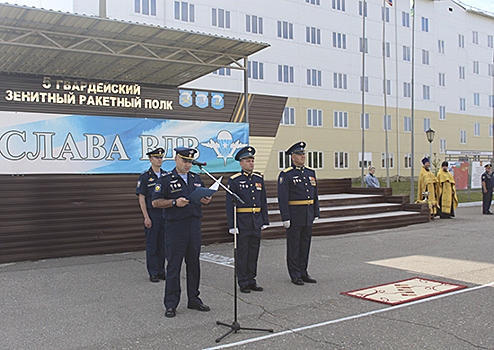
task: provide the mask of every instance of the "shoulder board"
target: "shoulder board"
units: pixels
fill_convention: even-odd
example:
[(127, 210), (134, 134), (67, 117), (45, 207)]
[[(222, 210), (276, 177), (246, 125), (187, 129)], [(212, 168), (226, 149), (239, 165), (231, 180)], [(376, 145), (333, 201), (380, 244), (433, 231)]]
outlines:
[(173, 176), (173, 173), (172, 172), (168, 172), (164, 174), (163, 177), (169, 176)]
[(306, 169), (314, 171), (315, 170), (309, 167), (305, 167)]
[(146, 170), (139, 175), (143, 175), (147, 173), (149, 171), (147, 170)]
[(191, 176), (192, 177), (199, 176), (199, 175), (193, 172), (189, 172)]
[(253, 175), (263, 178), (263, 176), (259, 173), (254, 172)]
[(243, 173), (239, 172), (235, 174), (230, 177), (230, 179), (235, 179), (237, 177), (243, 175), (241, 174)]
[(287, 169), (283, 170), (283, 172), (287, 172), (293, 169), (292, 167), (288, 167)]

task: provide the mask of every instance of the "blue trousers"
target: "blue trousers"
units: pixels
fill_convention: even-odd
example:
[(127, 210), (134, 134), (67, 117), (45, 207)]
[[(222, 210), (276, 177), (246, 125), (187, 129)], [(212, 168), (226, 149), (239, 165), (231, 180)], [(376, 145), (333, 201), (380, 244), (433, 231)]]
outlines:
[(200, 267), (199, 259), (201, 247), (201, 220), (192, 216), (182, 220), (166, 220), (166, 244), (167, 248), (166, 253), (168, 263), (166, 273), (166, 282), (164, 300), (164, 304), (166, 308), (177, 308), (180, 301), (181, 292), (180, 279), (180, 273), (183, 260), (185, 259), (188, 302), (189, 306), (203, 303), (199, 297)]
[(165, 265), (165, 224), (163, 216), (163, 209), (148, 208), (148, 214), (152, 222), (152, 228), (145, 228), (146, 244), (146, 264), (149, 275), (156, 275), (159, 273), (164, 273)]
[(297, 278), (304, 277), (308, 275), (307, 269), (311, 240), (312, 226), (292, 226), (287, 229), (287, 263), (289, 274), (292, 279)]
[(260, 246), (261, 236), (261, 229), (253, 230), (247, 230), (239, 229), (239, 234), (237, 237), (238, 240), (237, 245), (237, 273), (239, 286), (254, 284), (256, 283), (255, 278), (257, 274), (257, 264)]

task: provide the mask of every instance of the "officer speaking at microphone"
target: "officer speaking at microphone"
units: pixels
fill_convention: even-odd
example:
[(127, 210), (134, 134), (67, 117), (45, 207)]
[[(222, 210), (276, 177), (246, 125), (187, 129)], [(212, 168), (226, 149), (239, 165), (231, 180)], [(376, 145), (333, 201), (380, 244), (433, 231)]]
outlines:
[[(262, 176), (253, 172), (255, 155), (256, 150), (250, 145), (239, 150), (234, 159), (239, 161), (242, 171), (230, 177), (228, 181), (228, 188), (245, 202), (245, 204), (237, 203), (237, 226), (238, 230), (237, 253), (237, 264), (238, 282), (241, 292), (247, 293), (264, 290), (256, 282), (257, 266), (261, 237), (261, 230), (267, 227), (269, 223), (267, 207), (266, 190)], [(226, 199), (226, 205), (228, 224), (230, 233), (235, 233), (234, 228), (234, 208), (231, 195), (227, 192)]]
[[(210, 311), (209, 306), (204, 305), (199, 297), (200, 263), (199, 259), (201, 247), (201, 221), (202, 213), (200, 204), (189, 203), (188, 196), (197, 188), (205, 186), (199, 175), (190, 171), (197, 150), (184, 147), (179, 147), (175, 149), (176, 154), (175, 159), (176, 167), (170, 172), (161, 178), (159, 184), (156, 185), (152, 203), (156, 207), (165, 209), (166, 227), (166, 257), (168, 262), (166, 272), (166, 282), (164, 300), (166, 310), (165, 317), (175, 317), (181, 294), (180, 273), (182, 263), (185, 257), (187, 281), (188, 308), (203, 311)], [(212, 197), (205, 197), (200, 200), (203, 205), (208, 205)]]
[(292, 166), (280, 172), (278, 180), (278, 202), (284, 227), (287, 229), (287, 262), (289, 274), (292, 282), (296, 285), (304, 285), (304, 283), (316, 283), (316, 280), (310, 277), (307, 271), (313, 222), (316, 219), (320, 217), (316, 177), (314, 170), (304, 166), (306, 142), (297, 142), (286, 151), (290, 155), (292, 162)]

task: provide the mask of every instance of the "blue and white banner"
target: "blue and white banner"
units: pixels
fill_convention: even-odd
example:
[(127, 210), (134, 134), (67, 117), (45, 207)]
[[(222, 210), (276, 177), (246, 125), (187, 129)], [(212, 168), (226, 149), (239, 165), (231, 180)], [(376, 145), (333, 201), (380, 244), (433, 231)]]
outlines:
[[(212, 172), (231, 172), (240, 170), (239, 163), (233, 160), (237, 150), (247, 145), (249, 140), (249, 126), (244, 123), (230, 123), (133, 118), (43, 114), (33, 113), (0, 112), (0, 174), (53, 174), (57, 173), (70, 174), (139, 173), (149, 168), (150, 164), (146, 153), (158, 147), (165, 148), (165, 156), (162, 168), (168, 171), (175, 167), (173, 148), (183, 146), (198, 149), (198, 161), (207, 162), (207, 171)], [(192, 171), (199, 171), (198, 167), (193, 167)]]

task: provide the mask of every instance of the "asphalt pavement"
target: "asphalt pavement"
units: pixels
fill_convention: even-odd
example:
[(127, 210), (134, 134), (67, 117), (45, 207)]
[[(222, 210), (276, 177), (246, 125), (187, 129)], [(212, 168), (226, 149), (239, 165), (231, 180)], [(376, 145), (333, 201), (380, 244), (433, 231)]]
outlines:
[[(494, 349), (494, 216), (480, 215), (481, 207), (458, 207), (456, 219), (440, 220), (396, 229), (313, 238), (308, 273), (319, 282), (298, 287), (290, 282), (285, 261), (286, 248), (284, 239), (262, 241), (259, 263), (258, 284), (265, 288), (263, 292), (239, 293), (238, 306), (238, 320), (243, 327), (272, 328), (274, 332), (240, 330), (216, 344), (215, 339), (229, 329), (215, 324), (218, 320), (227, 323), (233, 322), (233, 270), (231, 263), (232, 243), (203, 246), (204, 259), (201, 263), (201, 299), (212, 308), (210, 313), (187, 309), (184, 267), (182, 271), (182, 299), (175, 318), (165, 318), (163, 303), (164, 282), (150, 283), (146, 272), (144, 251), (128, 253), (43, 260), (0, 265), (0, 349), (24, 350), (29, 349), (89, 349), (93, 350), (124, 349), (304, 349)], [(415, 276), (466, 285), (466, 289), (395, 306), (350, 297), (339, 293), (411, 278)]]

